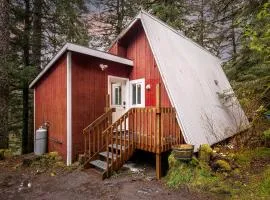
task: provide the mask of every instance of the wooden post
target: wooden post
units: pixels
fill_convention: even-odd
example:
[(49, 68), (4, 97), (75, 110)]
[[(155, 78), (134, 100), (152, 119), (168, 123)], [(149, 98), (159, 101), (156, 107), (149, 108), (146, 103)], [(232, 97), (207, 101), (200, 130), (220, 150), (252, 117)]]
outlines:
[(107, 112), (110, 108), (110, 96), (108, 93), (106, 96), (106, 101), (105, 112)]
[(155, 132), (157, 140), (156, 153), (156, 173), (157, 179), (160, 179), (161, 177), (161, 108), (160, 110), (161, 104), (160, 86), (159, 82), (156, 86), (156, 134)]
[(156, 176), (159, 181), (161, 177), (161, 154), (160, 153), (156, 153)]
[(161, 105), (160, 88), (160, 84), (157, 84), (156, 87), (156, 134), (155, 132), (157, 140), (156, 153), (161, 153), (161, 111), (160, 107)]

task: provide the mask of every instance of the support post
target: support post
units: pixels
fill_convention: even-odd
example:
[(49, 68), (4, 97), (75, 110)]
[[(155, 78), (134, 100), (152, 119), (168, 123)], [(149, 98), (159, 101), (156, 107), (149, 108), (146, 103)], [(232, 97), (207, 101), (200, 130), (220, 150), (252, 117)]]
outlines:
[(156, 176), (159, 181), (161, 178), (161, 154), (160, 153), (156, 153)]
[(107, 112), (110, 108), (110, 96), (108, 93), (106, 96), (106, 101), (105, 112)]
[(161, 170), (162, 172), (161, 165), (161, 108), (160, 110), (161, 104), (161, 99), (160, 88), (160, 84), (159, 82), (156, 86), (156, 136), (157, 140), (156, 153), (156, 176), (158, 180), (161, 178)]
[(160, 86), (159, 82), (156, 86), (156, 136), (157, 140), (156, 153), (161, 153), (161, 111), (160, 106), (161, 108), (161, 99), (160, 90)]

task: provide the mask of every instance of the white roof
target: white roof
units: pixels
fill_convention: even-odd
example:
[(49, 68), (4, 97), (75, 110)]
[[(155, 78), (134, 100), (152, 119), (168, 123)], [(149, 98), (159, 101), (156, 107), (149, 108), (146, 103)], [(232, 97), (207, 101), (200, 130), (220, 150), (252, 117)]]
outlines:
[(83, 54), (88, 55), (95, 57), (100, 58), (111, 61), (123, 64), (130, 66), (133, 66), (133, 61), (128, 59), (117, 56), (109, 53), (96, 50), (85, 47), (79, 45), (68, 43), (64, 45), (64, 46), (53, 58), (45, 67), (41, 72), (31, 83), (29, 87), (30, 88), (32, 88), (39, 80), (53, 65), (66, 51), (71, 51)]
[[(248, 127), (248, 121), (239, 103), (235, 97), (228, 98), (227, 102), (223, 104), (219, 94), (223, 94), (229, 91), (229, 96), (234, 94), (229, 82), (221, 66), (221, 60), (191, 40), (182, 35), (167, 25), (151, 15), (143, 11), (141, 11), (134, 21), (140, 19), (144, 29), (165, 86), (172, 104), (175, 108), (177, 113), (177, 118), (184, 136), (186, 142), (195, 145), (196, 149), (202, 144), (213, 144), (223, 140)], [(127, 29), (131, 28), (132, 24)]]

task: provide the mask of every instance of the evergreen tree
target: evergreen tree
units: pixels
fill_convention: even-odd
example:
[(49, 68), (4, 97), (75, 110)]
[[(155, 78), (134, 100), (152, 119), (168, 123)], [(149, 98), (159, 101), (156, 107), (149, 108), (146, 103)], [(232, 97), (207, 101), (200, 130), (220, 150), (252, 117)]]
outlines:
[(0, 149), (3, 148), (8, 148), (8, 115), (9, 89), (9, 64), (8, 60), (9, 48), (9, 13), (10, 9), (8, 0), (1, 0), (0, 3)]
[(72, 42), (87, 45), (88, 39), (87, 27), (83, 21), (83, 14), (87, 11), (83, 0), (64, 1), (62, 0), (13, 0), (11, 3), (12, 10), (11, 15), (11, 28), (12, 36), (11, 40), (12, 56), (16, 64), (12, 71), (12, 75), (13, 83), (11, 87), (11, 95), (10, 100), (12, 107), (10, 114), (11, 118), (11, 130), (15, 132), (22, 130), (22, 152), (25, 153), (32, 151), (33, 143), (33, 122), (32, 99), (33, 95), (29, 88), (29, 84), (41, 69), (41, 66), (45, 64), (51, 57), (58, 50), (67, 42)]
[(153, 1), (153, 2), (150, 7), (150, 3), (146, 2), (144, 2), (144, 6), (147, 10), (160, 19), (177, 30), (178, 30), (186, 34), (187, 30), (187, 26), (189, 22), (189, 15), (188, 2), (185, 0), (156, 0), (158, 1)]
[[(95, 47), (104, 48), (109, 46), (111, 42), (122, 30), (130, 21), (137, 13), (140, 7), (136, 0), (101, 0), (99, 1), (95, 0), (90, 1), (91, 5), (95, 6), (96, 13), (94, 15), (94, 24), (92, 24), (92, 28), (95, 29), (95, 32), (98, 32), (91, 45)], [(100, 42), (95, 42), (98, 40)]]

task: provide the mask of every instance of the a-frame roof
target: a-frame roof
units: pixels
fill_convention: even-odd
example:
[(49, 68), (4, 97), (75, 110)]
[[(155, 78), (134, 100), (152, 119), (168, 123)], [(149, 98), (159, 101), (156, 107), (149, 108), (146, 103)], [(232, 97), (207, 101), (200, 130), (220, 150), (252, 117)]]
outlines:
[(200, 144), (213, 144), (223, 140), (244, 129), (248, 126), (248, 121), (239, 103), (235, 97), (230, 84), (221, 66), (221, 60), (196, 43), (184, 36), (155, 17), (144, 11), (140, 12), (125, 30), (116, 38), (115, 42), (121, 39), (136, 22), (140, 20), (148, 40), (163, 81), (172, 104), (175, 108), (177, 113), (177, 118), (182, 130), (186, 143), (194, 144), (197, 149)]

